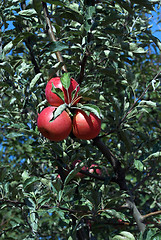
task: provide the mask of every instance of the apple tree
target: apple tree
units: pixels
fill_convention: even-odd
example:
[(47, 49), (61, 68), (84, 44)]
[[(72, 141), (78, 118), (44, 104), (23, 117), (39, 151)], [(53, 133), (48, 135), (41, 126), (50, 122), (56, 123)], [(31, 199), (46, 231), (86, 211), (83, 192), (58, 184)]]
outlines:
[[(135, 239), (140, 240), (161, 239), (160, 229), (161, 225), (160, 217), (161, 213), (161, 172), (161, 104), (160, 85), (161, 71), (160, 67), (161, 61), (160, 55), (161, 43), (159, 39), (152, 34), (153, 13), (157, 14), (159, 23), (160, 0), (154, 0), (57, 0), (29, 0), (1, 0), (0, 5), (0, 70), (0, 133), (0, 234), (0, 239), (21, 240), (37, 239), (100, 240)], [(62, 138), (48, 138), (48, 134), (44, 136), (37, 123), (38, 114), (50, 106), (46, 98), (45, 91), (48, 81), (56, 77), (60, 77), (63, 88), (58, 90), (52, 85), (51, 92), (58, 97), (63, 94), (62, 90), (65, 86), (69, 96), (78, 95), (78, 99), (72, 104), (64, 102), (52, 113), (53, 117), (48, 120), (47, 125), (54, 123), (56, 130), (66, 128), (67, 122), (59, 118), (64, 110), (71, 117), (68, 135)], [(76, 115), (78, 111), (84, 111), (79, 118), (79, 124), (82, 124), (82, 115), (87, 114), (86, 121), (90, 116), (94, 116), (92, 121), (99, 118), (97, 127), (89, 128), (89, 121), (83, 123), (82, 131), (90, 131), (82, 136), (74, 130), (77, 122)], [(69, 93), (71, 77), (80, 85)], [(46, 114), (42, 118), (43, 125)]]

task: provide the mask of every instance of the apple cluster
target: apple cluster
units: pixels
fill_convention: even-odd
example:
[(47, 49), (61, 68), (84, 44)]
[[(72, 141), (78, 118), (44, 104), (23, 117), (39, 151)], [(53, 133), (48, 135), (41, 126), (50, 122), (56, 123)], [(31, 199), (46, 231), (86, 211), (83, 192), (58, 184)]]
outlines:
[[(61, 141), (67, 138), (72, 131), (76, 138), (80, 139), (89, 140), (95, 138), (99, 133), (101, 129), (101, 119), (93, 113), (88, 114), (79, 107), (76, 106), (82, 97), (78, 95), (80, 90), (79, 84), (72, 78), (69, 79), (68, 84), (59, 77), (55, 77), (50, 79), (47, 84), (45, 90), (46, 99), (50, 105), (42, 110), (40, 114), (38, 114), (37, 124), (38, 128), (42, 135), (52, 141)], [(74, 114), (71, 118), (70, 109), (74, 108)]]
[[(86, 171), (92, 174), (95, 174), (100, 176), (102, 175), (102, 171), (100, 169), (97, 164), (92, 164), (89, 168), (85, 166), (82, 167), (81, 170)], [(78, 178), (83, 178), (86, 176), (83, 174), (84, 173), (78, 172), (75, 177)], [(78, 165), (81, 161), (82, 160), (76, 160), (72, 163), (73, 167), (74, 167)]]
[[(101, 170), (97, 164), (91, 164), (91, 166), (90, 167), (84, 166), (80, 169), (82, 170), (90, 173), (93, 174), (100, 176), (102, 175), (102, 171)], [(74, 178), (79, 179), (79, 178), (81, 179), (85, 177), (85, 174), (84, 174), (80, 172), (76, 173), (76, 174)], [(74, 168), (79, 164), (81, 163), (81, 160), (75, 160), (72, 164), (72, 168)], [(71, 169), (69, 169), (68, 166), (65, 170), (65, 176), (66, 176), (70, 173)], [(61, 179), (60, 175), (59, 175), (56, 177)]]

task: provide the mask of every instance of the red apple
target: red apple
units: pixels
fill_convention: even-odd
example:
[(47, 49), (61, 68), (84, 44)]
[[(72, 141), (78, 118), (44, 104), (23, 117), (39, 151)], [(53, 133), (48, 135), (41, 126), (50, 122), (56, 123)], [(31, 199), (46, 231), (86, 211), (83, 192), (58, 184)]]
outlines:
[[(74, 176), (77, 178), (84, 178), (85, 176), (85, 175), (79, 172)], [(77, 166), (81, 161), (82, 160), (75, 160), (72, 164), (73, 167)], [(86, 171), (88, 168), (84, 166), (80, 169)]]
[(102, 174), (102, 173), (100, 169), (99, 169), (97, 164), (92, 164), (89, 169), (89, 172), (93, 174), (103, 175)]
[(95, 114), (91, 113), (90, 113), (89, 117), (84, 111), (80, 110), (77, 110), (76, 113), (73, 118), (73, 133), (76, 137), (80, 139), (89, 140), (95, 138), (99, 133), (101, 129), (101, 121)]
[[(45, 91), (46, 98), (50, 105), (55, 106), (59, 106), (64, 103), (64, 102), (61, 98), (51, 91), (52, 89), (52, 84), (57, 88), (61, 89), (64, 94), (64, 96), (65, 103), (69, 104), (70, 103), (73, 101), (74, 104), (73, 105), (77, 103), (79, 100), (76, 99), (78, 94), (78, 92), (80, 89), (79, 84), (72, 78), (70, 79), (71, 81), (68, 91), (64, 88), (60, 80), (60, 77), (57, 77), (50, 79), (46, 86)], [(75, 89), (76, 91), (74, 97), (72, 95), (72, 93)], [(73, 99), (71, 98), (73, 97)]]
[(61, 179), (61, 176), (58, 174), (56, 178), (59, 179)]
[(72, 123), (71, 119), (69, 115), (66, 111), (64, 111), (54, 120), (50, 122), (50, 121), (53, 117), (53, 112), (56, 108), (52, 106), (50, 106), (46, 108), (42, 110), (42, 111), (38, 116), (37, 123), (38, 129), (44, 137), (45, 137), (52, 141), (60, 141), (67, 138), (69, 135), (71, 131), (72, 127)]

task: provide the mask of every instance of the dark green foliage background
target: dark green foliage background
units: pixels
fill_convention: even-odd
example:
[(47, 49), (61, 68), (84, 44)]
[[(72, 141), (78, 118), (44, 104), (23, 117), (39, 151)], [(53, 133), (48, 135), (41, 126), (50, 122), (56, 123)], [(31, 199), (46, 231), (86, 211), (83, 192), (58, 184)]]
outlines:
[[(127, 208), (121, 208), (125, 201), (127, 194), (119, 189), (119, 185), (111, 181), (114, 176), (114, 171), (108, 161), (91, 141), (79, 140), (71, 137), (59, 143), (49, 141), (41, 136), (36, 125), (37, 115), (47, 104), (44, 90), (48, 79), (56, 75), (57, 70), (62, 75), (61, 68), (62, 64), (58, 63), (55, 52), (60, 50), (66, 66), (72, 77), (78, 81), (85, 54), (87, 54), (84, 77), (80, 83), (80, 87), (86, 91), (86, 97), (90, 97), (90, 103), (96, 104), (102, 111), (102, 129), (100, 135), (103, 141), (120, 161), (122, 165), (126, 170), (126, 180), (130, 190), (134, 195), (136, 205), (142, 215), (161, 210), (161, 184), (160, 180), (161, 156), (161, 101), (159, 78), (154, 82), (150, 82), (160, 70), (161, 61), (160, 56), (161, 42), (152, 35), (149, 19), (152, 10), (160, 11), (159, 1), (142, 0), (138, 1), (134, 0), (116, 1), (107, 0), (101, 1), (58, 1), (44, 0), (47, 4), (54, 32), (58, 41), (53, 43), (49, 36), (41, 1), (35, 0), (26, 3), (25, 10), (21, 9), (25, 2), (18, 0), (9, 0), (0, 2), (1, 29), (0, 62), (0, 97), (0, 128), (1, 132), (0, 159), (0, 239), (75, 239), (79, 229), (83, 229), (89, 237), (85, 239), (112, 239), (117, 234), (124, 230), (134, 235), (136, 239), (161, 239), (159, 222), (160, 214), (149, 218), (146, 231), (143, 237), (141, 237), (132, 214)], [(103, 181), (87, 176), (83, 179), (71, 180), (68, 176), (63, 183), (58, 177), (58, 167), (63, 170), (67, 164), (68, 168), (75, 159), (81, 159), (85, 165), (90, 166), (93, 162), (98, 164), (102, 170), (105, 180)], [(118, 219), (127, 222), (119, 226)], [(140, 99), (140, 97), (149, 84), (148, 90)], [(8, 28), (10, 21), (12, 22), (12, 28)], [(139, 97), (140, 101), (133, 105)], [(132, 106), (132, 111), (128, 112)]]

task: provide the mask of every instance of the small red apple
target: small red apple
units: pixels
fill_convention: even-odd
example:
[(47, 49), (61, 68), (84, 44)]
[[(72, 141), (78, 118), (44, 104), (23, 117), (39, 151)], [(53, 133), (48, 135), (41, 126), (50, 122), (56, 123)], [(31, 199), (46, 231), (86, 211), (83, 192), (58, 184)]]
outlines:
[(89, 169), (89, 172), (95, 174), (102, 175), (102, 172), (99, 168), (97, 164), (92, 164)]
[(101, 119), (99, 119), (95, 114), (91, 113), (90, 113), (89, 117), (84, 111), (80, 110), (76, 110), (76, 113), (73, 118), (73, 133), (76, 137), (80, 139), (89, 140), (95, 138), (99, 133), (101, 129)]
[(56, 108), (57, 107), (50, 106), (46, 108), (42, 110), (42, 111), (38, 116), (37, 123), (38, 129), (44, 137), (45, 137), (52, 141), (60, 141), (66, 139), (69, 135), (71, 131), (72, 127), (72, 123), (71, 119), (69, 115), (66, 111), (64, 111), (54, 120), (50, 122), (50, 121), (53, 117), (53, 112)]
[[(79, 172), (74, 176), (77, 178), (84, 178), (85, 176), (85, 175)], [(73, 167), (77, 166), (81, 161), (82, 160), (75, 160), (72, 164)], [(86, 171), (88, 168), (85, 166), (84, 166), (80, 169)]]
[[(50, 105), (55, 106), (59, 106), (64, 103), (64, 102), (68, 104), (72, 102), (73, 102), (73, 105), (77, 103), (79, 100), (79, 99), (77, 100), (78, 91), (80, 90), (79, 84), (72, 78), (69, 80), (71, 81), (70, 84), (68, 91), (64, 88), (61, 82), (60, 77), (56, 77), (51, 79), (50, 79), (46, 86), (45, 91), (46, 98)], [(64, 101), (58, 96), (50, 90), (52, 90), (52, 84), (56, 87), (54, 88), (59, 88), (64, 94)], [(74, 95), (73, 97), (72, 94), (72, 93), (75, 89), (76, 91)]]
[(59, 179), (61, 179), (61, 176), (58, 174), (56, 178)]
[(118, 219), (118, 222), (121, 223), (124, 221), (122, 219)]

